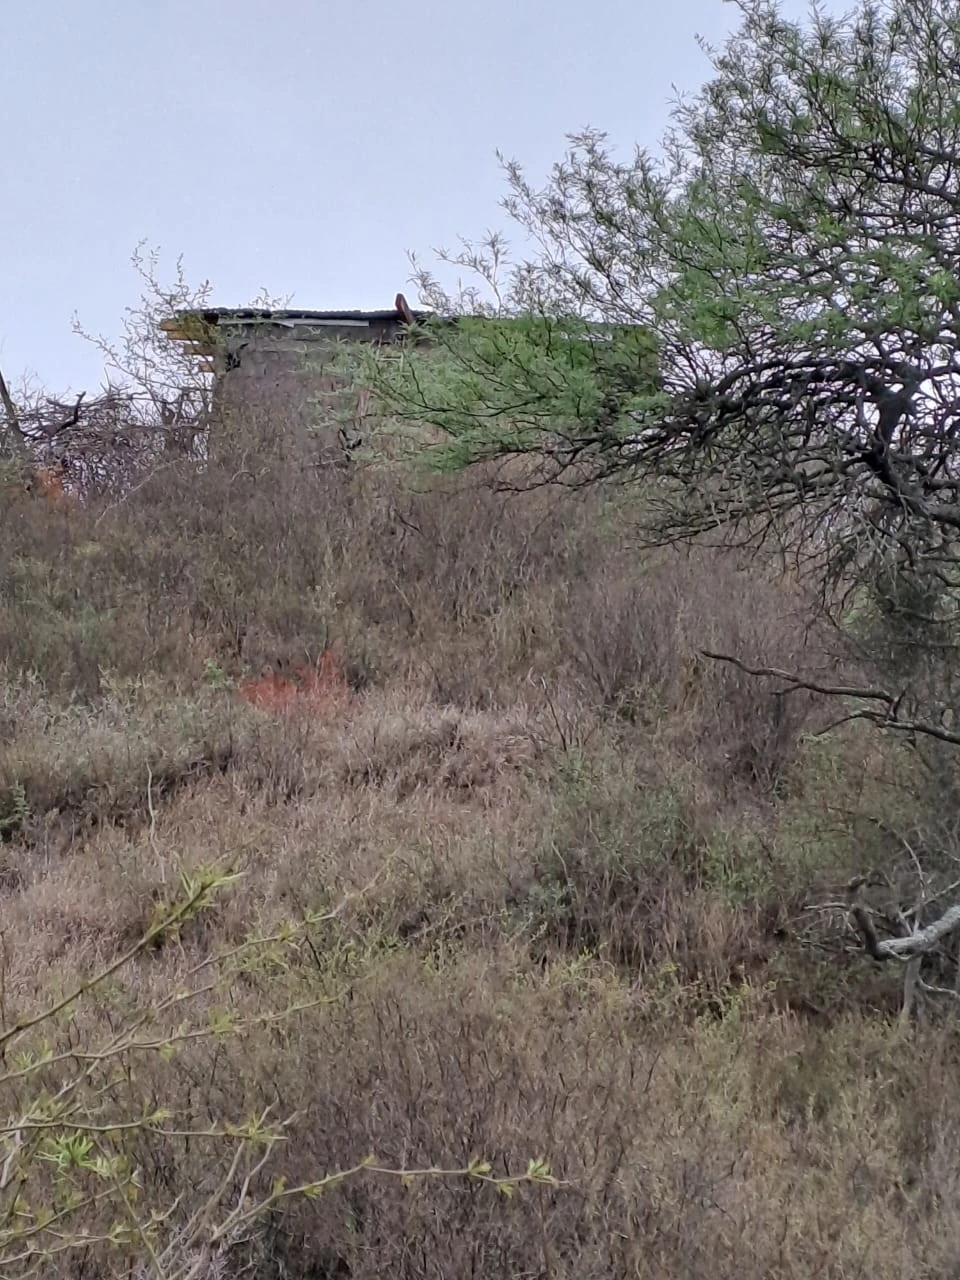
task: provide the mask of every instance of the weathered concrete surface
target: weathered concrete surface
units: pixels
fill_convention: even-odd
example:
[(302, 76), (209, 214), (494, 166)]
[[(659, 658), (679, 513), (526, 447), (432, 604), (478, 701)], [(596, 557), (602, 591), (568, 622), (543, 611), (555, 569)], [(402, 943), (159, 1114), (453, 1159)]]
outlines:
[(221, 445), (233, 448), (238, 430), (266, 443), (270, 437), (282, 436), (288, 447), (302, 453), (305, 461), (331, 461), (341, 454), (340, 431), (357, 433), (368, 398), (363, 390), (342, 368), (342, 342), (376, 342), (379, 336), (365, 328), (324, 326), (323, 330), (261, 326), (226, 336), (215, 357), (214, 414)]

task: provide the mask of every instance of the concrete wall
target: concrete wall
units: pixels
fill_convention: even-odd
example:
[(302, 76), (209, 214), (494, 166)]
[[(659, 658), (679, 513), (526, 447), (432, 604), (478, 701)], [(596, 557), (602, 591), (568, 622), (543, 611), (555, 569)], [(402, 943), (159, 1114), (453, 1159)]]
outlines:
[(214, 414), (221, 445), (233, 448), (238, 431), (248, 438), (251, 433), (266, 445), (271, 437), (282, 436), (284, 446), (302, 452), (306, 463), (332, 461), (343, 455), (337, 435), (341, 426), (352, 432), (358, 428), (364, 393), (334, 366), (343, 342), (381, 343), (395, 341), (399, 328), (385, 324), (347, 324), (301, 325), (262, 324), (238, 327), (223, 333), (215, 362)]

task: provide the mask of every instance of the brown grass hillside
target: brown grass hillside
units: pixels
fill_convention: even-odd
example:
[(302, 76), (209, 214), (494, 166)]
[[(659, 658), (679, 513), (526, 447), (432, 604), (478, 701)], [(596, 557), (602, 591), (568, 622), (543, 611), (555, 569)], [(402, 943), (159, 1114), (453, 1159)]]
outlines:
[[(931, 871), (950, 872), (951, 844), (936, 822), (948, 785), (901, 744), (856, 724), (821, 734), (836, 710), (702, 658), (703, 648), (816, 672), (830, 667), (832, 646), (800, 584), (781, 567), (718, 550), (644, 552), (632, 535), (630, 490), (495, 495), (473, 479), (418, 481), (398, 469), (305, 473), (275, 455), (248, 467), (168, 465), (121, 500), (57, 503), (10, 488), (0, 507), (0, 1241), (4, 1276), (351, 1277), (752, 1278), (951, 1276), (960, 1258), (957, 1026), (939, 1015), (901, 1026), (898, 975), (864, 956), (843, 907), (843, 887), (855, 872), (909, 878), (920, 839)], [(407, 1179), (369, 1169), (303, 1197), (286, 1193), (373, 1156), (379, 1169), (441, 1171)], [(15, 1029), (127, 954), (124, 965), (34, 1028)], [(553, 1181), (495, 1184), (526, 1173), (529, 1160), (546, 1160)], [(273, 1196), (263, 1214), (236, 1212)]]

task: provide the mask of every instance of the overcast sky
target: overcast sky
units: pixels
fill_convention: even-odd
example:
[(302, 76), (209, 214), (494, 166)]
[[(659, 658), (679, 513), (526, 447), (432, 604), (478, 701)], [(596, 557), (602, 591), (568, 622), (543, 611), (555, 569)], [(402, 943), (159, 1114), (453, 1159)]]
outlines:
[(617, 146), (655, 145), (666, 122), (672, 87), (695, 88), (710, 70), (694, 36), (717, 40), (733, 26), (737, 11), (720, 0), (477, 0), (270, 0), (8, 0), (4, 8), (0, 120), (3, 168), (0, 218), (0, 368), (12, 383), (29, 369), (52, 391), (96, 387), (103, 371), (98, 354), (70, 332), (74, 311), (87, 328), (111, 334), (140, 291), (129, 257), (142, 238), (161, 248), (168, 276), (181, 252), (191, 281), (212, 280), (216, 304), (243, 304), (264, 287), (304, 308), (385, 307), (408, 284), (407, 250), (422, 253), (506, 222), (497, 205), (504, 189), (494, 152), (499, 148), (541, 179), (564, 149), (565, 136), (588, 125), (607, 130)]

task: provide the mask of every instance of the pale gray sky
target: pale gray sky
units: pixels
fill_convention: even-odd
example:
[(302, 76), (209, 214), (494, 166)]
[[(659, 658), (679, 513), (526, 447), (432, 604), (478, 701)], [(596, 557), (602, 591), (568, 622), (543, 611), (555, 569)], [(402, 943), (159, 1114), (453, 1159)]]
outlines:
[(120, 0), (13, 0), (4, 6), (0, 124), (3, 199), (0, 203), (0, 366), (11, 382), (32, 369), (51, 390), (94, 388), (102, 376), (98, 354), (69, 331), (74, 310), (87, 328), (112, 334), (139, 291), (129, 255), (142, 237), (161, 247), (168, 276), (180, 252), (191, 280), (212, 279), (216, 304), (245, 303), (263, 286), (303, 307), (384, 307), (407, 285), (409, 248), (422, 253), (505, 222), (497, 206), (504, 189), (494, 153), (498, 147), (540, 178), (562, 153), (566, 135), (588, 125), (607, 130), (618, 146), (655, 145), (666, 122), (672, 84), (694, 89), (710, 71), (694, 35), (716, 40), (733, 26), (737, 10), (717, 0), (434, 0)]

